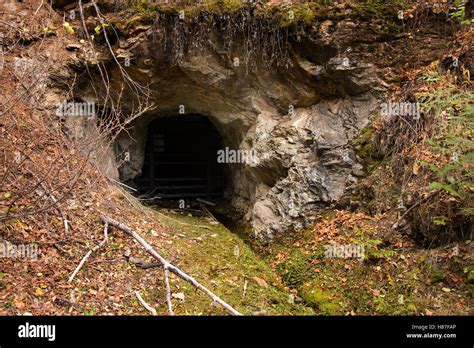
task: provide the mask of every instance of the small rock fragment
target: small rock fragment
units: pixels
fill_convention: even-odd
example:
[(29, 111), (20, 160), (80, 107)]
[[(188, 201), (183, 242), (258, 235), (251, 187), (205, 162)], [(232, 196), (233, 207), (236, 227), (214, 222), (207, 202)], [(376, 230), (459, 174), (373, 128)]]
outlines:
[(255, 283), (261, 287), (268, 289), (268, 285), (266, 281), (262, 279), (257, 277), (254, 277), (252, 278)]

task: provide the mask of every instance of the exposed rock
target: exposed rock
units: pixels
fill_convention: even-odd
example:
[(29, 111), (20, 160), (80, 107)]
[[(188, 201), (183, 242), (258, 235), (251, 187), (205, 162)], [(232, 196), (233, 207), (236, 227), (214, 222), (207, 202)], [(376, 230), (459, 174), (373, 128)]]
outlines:
[(252, 280), (259, 286), (263, 288), (268, 288), (268, 285), (266, 281), (262, 279), (257, 277), (253, 277)]
[(73, 51), (80, 50), (82, 46), (79, 44), (75, 44), (71, 43), (66, 45), (65, 49), (69, 51)]
[[(167, 31), (180, 29), (162, 27), (142, 28), (137, 35), (119, 39), (116, 50), (117, 59), (131, 58), (131, 65), (126, 70), (130, 77), (142, 85), (150, 88), (150, 96), (157, 108), (135, 120), (126, 131), (118, 134), (113, 146), (114, 156), (106, 155), (108, 175), (117, 176), (111, 168), (115, 161), (120, 181), (129, 182), (140, 175), (143, 165), (148, 123), (157, 117), (177, 115), (181, 107), (188, 113), (206, 115), (222, 135), (223, 145), (235, 149), (253, 149), (257, 156), (256, 163), (230, 164), (226, 196), (235, 213), (251, 225), (256, 237), (265, 242), (305, 226), (312, 221), (311, 212), (317, 207), (325, 206), (337, 201), (364, 173), (364, 168), (358, 161), (350, 142), (369, 121), (377, 107), (377, 95), (375, 91), (381, 84), (372, 65), (349, 57), (330, 41), (331, 35), (329, 28), (332, 24), (328, 22), (320, 27), (327, 30), (319, 36), (313, 33), (294, 45), (290, 63), (285, 67), (267, 66), (262, 62), (245, 61), (245, 42), (236, 40), (230, 53), (218, 33), (211, 32), (205, 46), (191, 45), (185, 49), (179, 50)], [(100, 86), (93, 87), (85, 80), (80, 82), (73, 94), (84, 101), (105, 93)], [(108, 72), (113, 93), (122, 90), (123, 79), (121, 71), (114, 64)], [(121, 107), (125, 113), (133, 113), (136, 97), (125, 89), (121, 97)], [(92, 60), (85, 55), (75, 63), (75, 69), (82, 64), (95, 65), (98, 60), (107, 61), (113, 59), (104, 51)], [(355, 26), (346, 22), (347, 31)], [(307, 52), (308, 45), (317, 51)], [(339, 27), (338, 35), (344, 30)]]

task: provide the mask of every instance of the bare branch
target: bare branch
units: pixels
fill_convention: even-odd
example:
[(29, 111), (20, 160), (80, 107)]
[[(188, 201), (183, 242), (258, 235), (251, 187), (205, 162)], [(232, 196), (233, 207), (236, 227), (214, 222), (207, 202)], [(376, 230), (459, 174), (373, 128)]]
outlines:
[(86, 254), (68, 280), (69, 284), (71, 282), (82, 267), (91, 254), (98, 250), (101, 247), (108, 241), (108, 223), (104, 223), (104, 239), (96, 246), (92, 249)]
[(169, 312), (173, 317), (174, 313), (171, 300), (171, 291), (169, 281), (169, 271), (165, 266), (164, 268), (164, 278), (166, 286), (166, 300), (168, 307)]
[(128, 227), (115, 220), (108, 217), (104, 215), (101, 215), (101, 220), (104, 224), (113, 226), (121, 230), (131, 236), (136, 240), (144, 247), (147, 252), (160, 261), (163, 265), (164, 269), (172, 272), (184, 280), (190, 283), (197, 288), (201, 290), (207, 294), (212, 298), (213, 302), (216, 302), (220, 304), (230, 312), (235, 315), (243, 315), (236, 310), (192, 277), (184, 272), (180, 269), (170, 263), (155, 251), (151, 245), (147, 242), (140, 236)]
[(135, 291), (135, 294), (137, 298), (143, 307), (147, 309), (152, 315), (156, 316), (157, 314), (157, 313), (156, 309), (155, 309), (145, 302), (143, 298), (141, 296), (138, 291)]

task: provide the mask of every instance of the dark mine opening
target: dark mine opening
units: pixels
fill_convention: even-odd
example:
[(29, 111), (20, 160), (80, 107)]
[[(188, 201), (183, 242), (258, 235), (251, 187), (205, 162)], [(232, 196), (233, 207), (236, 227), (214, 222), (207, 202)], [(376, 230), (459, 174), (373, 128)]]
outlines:
[(224, 165), (217, 162), (217, 151), (222, 148), (221, 137), (218, 131), (208, 118), (201, 115), (189, 114), (155, 119), (148, 126), (144, 163), (141, 176), (136, 179), (139, 194), (162, 199), (205, 198), (222, 198), (225, 186)]

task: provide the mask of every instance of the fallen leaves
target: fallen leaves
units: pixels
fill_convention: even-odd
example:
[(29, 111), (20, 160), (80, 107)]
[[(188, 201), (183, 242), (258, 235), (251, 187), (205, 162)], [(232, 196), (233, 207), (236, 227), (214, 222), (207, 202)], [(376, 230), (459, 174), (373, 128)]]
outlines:
[(380, 291), (376, 289), (370, 289), (371, 293), (372, 291), (373, 296), (377, 296), (376, 297), (380, 296)]
[(20, 299), (15, 297), (15, 300), (14, 298), (13, 303), (17, 309), (22, 309), (26, 307), (26, 304)]

